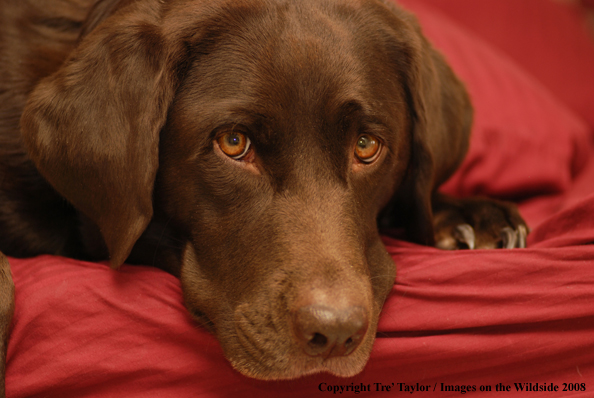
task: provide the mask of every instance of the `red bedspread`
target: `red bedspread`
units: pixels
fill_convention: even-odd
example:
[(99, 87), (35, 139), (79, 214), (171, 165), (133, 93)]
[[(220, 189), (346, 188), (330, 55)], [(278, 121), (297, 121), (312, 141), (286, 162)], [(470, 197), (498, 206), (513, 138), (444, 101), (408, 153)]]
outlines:
[(533, 393), (528, 396), (575, 397), (594, 396), (594, 153), (594, 44), (590, 41), (574, 9), (541, 0), (405, 0), (405, 4), (417, 13), (428, 36), (445, 54), (469, 88), (477, 111), (470, 154), (458, 173), (443, 188), (455, 195), (484, 194), (520, 201), (521, 212), (532, 228), (527, 249), (445, 252), (388, 238), (384, 240), (398, 267), (397, 282), (385, 306), (371, 360), (363, 373), (348, 380), (323, 374), (287, 382), (260, 382), (241, 376), (228, 365), (215, 338), (194, 324), (184, 308), (178, 280), (154, 268), (125, 266), (119, 271), (111, 271), (107, 266), (48, 256), (24, 260), (10, 259), (16, 287), (16, 309), (7, 360), (7, 393), (9, 397), (239, 397), (366, 396), (458, 396), (467, 392), (473, 396), (495, 396), (496, 389), (508, 389), (502, 396), (527, 395), (517, 389), (559, 389)]

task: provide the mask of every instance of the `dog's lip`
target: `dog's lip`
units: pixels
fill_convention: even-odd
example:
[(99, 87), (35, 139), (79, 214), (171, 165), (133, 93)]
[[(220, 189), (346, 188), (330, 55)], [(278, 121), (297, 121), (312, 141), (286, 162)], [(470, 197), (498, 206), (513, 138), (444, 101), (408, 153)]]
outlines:
[(240, 359), (228, 357), (228, 359), (234, 369), (243, 375), (252, 378), (260, 380), (287, 380), (296, 379), (320, 373), (327, 373), (336, 376), (345, 378), (354, 376), (362, 372), (368, 361), (370, 353), (360, 359), (354, 360), (349, 357), (335, 357), (326, 359), (321, 357), (308, 357), (304, 355), (291, 359), (289, 366), (283, 368), (275, 367), (262, 363), (261, 359), (253, 355), (246, 352), (248, 358)]
[[(277, 333), (283, 329), (281, 324), (274, 325), (275, 331), (273, 344), (269, 341), (260, 344), (262, 340), (261, 336), (256, 335), (248, 328), (241, 327), (245, 323), (240, 320), (246, 316), (237, 310), (234, 324), (235, 332), (232, 339), (236, 341), (225, 342), (221, 341), (228, 360), (239, 373), (252, 378), (263, 380), (283, 380), (294, 379), (318, 373), (327, 373), (341, 377), (350, 377), (362, 372), (369, 358), (375, 335), (376, 325), (370, 325), (361, 345), (348, 355), (335, 357), (313, 356), (307, 355), (296, 343), (292, 341), (287, 333)], [(284, 347), (284, 352), (280, 356), (270, 347)], [(232, 355), (224, 347), (232, 344), (235, 349)]]
[(241, 338), (237, 338), (243, 350), (242, 355), (237, 357), (231, 356), (227, 357), (233, 368), (243, 375), (252, 378), (260, 380), (288, 380), (295, 379), (321, 373), (326, 373), (341, 377), (351, 377), (363, 371), (368, 361), (371, 352), (361, 355), (356, 358), (353, 354), (346, 357), (335, 357), (329, 358), (308, 356), (304, 353), (300, 353), (292, 356), (287, 360), (287, 366), (270, 365), (261, 355), (257, 355), (256, 353), (267, 355), (268, 353), (252, 348), (247, 348)]

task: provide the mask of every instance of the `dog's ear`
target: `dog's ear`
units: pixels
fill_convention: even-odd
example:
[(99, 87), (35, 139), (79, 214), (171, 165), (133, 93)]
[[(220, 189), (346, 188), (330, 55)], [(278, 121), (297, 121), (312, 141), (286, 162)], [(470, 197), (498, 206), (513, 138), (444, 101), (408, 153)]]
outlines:
[(397, 224), (404, 225), (410, 239), (419, 243), (430, 245), (434, 244), (432, 197), (436, 189), (451, 176), (463, 160), (468, 148), (473, 111), (467, 91), (448, 65), (442, 55), (434, 49), (424, 36), (415, 16), (390, 4), (395, 19), (392, 23), (395, 32), (390, 46), (394, 63), (402, 79), (411, 121), (411, 156), (407, 173), (392, 203), (391, 215), (397, 219)]
[(180, 49), (162, 34), (160, 20), (162, 1), (152, 0), (125, 7), (106, 19), (84, 38), (56, 73), (41, 81), (30, 95), (21, 119), (21, 130), (31, 158), (41, 173), (59, 193), (98, 225), (108, 250), (112, 266), (117, 267), (125, 261), (133, 246), (152, 218), (152, 192), (158, 165), (159, 134), (166, 120), (168, 109), (177, 87), (176, 65), (180, 58)]

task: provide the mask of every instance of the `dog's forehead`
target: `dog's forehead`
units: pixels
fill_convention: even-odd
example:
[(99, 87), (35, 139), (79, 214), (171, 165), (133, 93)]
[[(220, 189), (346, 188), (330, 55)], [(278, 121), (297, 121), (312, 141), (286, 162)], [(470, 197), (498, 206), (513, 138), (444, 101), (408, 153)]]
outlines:
[(356, 52), (353, 48), (355, 32), (350, 32), (338, 21), (328, 15), (318, 14), (309, 9), (302, 10), (293, 3), (285, 9), (267, 9), (249, 18), (242, 19), (240, 24), (227, 21), (230, 25), (228, 29), (219, 34), (207, 55), (200, 60), (202, 66), (220, 74), (212, 79), (220, 90), (225, 84), (230, 91), (252, 92), (256, 88), (275, 95), (276, 102), (282, 101), (283, 105), (301, 103), (305, 100), (321, 97), (334, 86), (341, 83), (354, 88), (362, 82), (356, 81), (361, 74), (361, 63), (355, 56)]
[[(209, 150), (213, 135), (220, 127), (237, 126), (255, 127), (249, 135), (265, 162), (268, 152), (276, 175), (295, 170), (296, 165), (308, 168), (298, 173), (304, 175), (317, 175), (314, 169), (320, 169), (341, 179), (346, 172), (347, 158), (356, 139), (356, 131), (344, 129), (342, 123), (354, 114), (360, 123), (362, 119), (388, 131), (403, 131), (402, 88), (398, 77), (382, 47), (386, 43), (377, 35), (385, 21), (379, 16), (347, 1), (334, 4), (334, 0), (288, 2), (270, 0), (258, 11), (242, 9), (245, 1), (233, 3), (221, 14), (214, 13), (205, 24), (209, 28), (193, 47), (195, 57), (184, 83), (178, 91), (173, 120), (176, 124), (190, 128), (178, 128), (182, 152), (190, 158)], [(386, 141), (402, 139), (389, 136)]]
[[(355, 103), (372, 113), (379, 110), (378, 102), (386, 101), (380, 92), (388, 83), (393, 85), (388, 101), (398, 94), (398, 79), (385, 53), (381, 51), (381, 40), (375, 40), (384, 20), (360, 4), (364, 1), (348, 1), (336, 2), (332, 0), (292, 2), (274, 0), (263, 2), (252, 1), (232, 3), (224, 10), (224, 18), (217, 14), (209, 19), (217, 28), (207, 29), (207, 33), (196, 46), (196, 60), (193, 65), (190, 82), (184, 89), (193, 90), (196, 101), (201, 103), (203, 113), (209, 106), (221, 110), (226, 109), (232, 113), (234, 109), (249, 110), (253, 113), (273, 118), (292, 119), (291, 123), (320, 123), (329, 118), (343, 116), (337, 114), (350, 107), (344, 105)], [(256, 11), (245, 12), (245, 4), (259, 4)]]

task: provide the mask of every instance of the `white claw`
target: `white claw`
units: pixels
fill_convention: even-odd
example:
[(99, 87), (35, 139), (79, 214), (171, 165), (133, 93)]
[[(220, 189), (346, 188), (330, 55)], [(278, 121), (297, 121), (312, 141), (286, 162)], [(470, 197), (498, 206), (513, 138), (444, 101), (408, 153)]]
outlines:
[(520, 225), (519, 227), (518, 225), (518, 247), (521, 248), (525, 248), (526, 246), (526, 238), (528, 233), (527, 229), (524, 225)]
[(513, 229), (509, 227), (506, 227), (501, 230), (501, 236), (503, 243), (503, 248), (508, 249), (512, 249), (516, 247), (517, 239), (518, 239), (518, 235)]
[(475, 250), (475, 234), (473, 229), (471, 225), (467, 224), (461, 224), (456, 226), (454, 234), (458, 242), (466, 244), (470, 250)]

